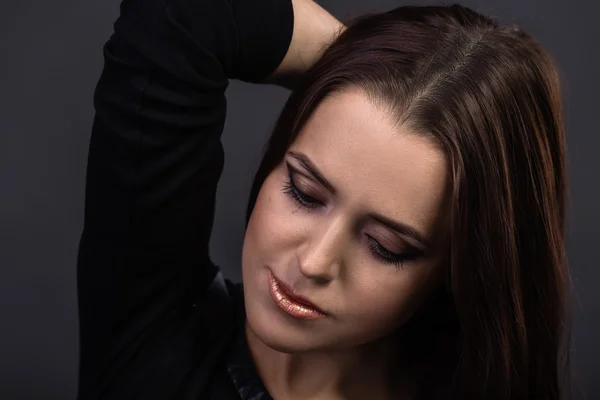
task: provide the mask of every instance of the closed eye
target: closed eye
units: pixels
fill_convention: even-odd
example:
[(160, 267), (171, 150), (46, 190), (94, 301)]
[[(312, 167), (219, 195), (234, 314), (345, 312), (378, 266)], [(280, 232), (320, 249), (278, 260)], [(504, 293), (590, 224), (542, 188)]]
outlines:
[[(373, 257), (383, 263), (392, 265), (400, 269), (405, 261), (413, 260), (421, 255), (421, 252), (416, 250), (407, 251), (402, 253), (395, 253), (382, 246), (376, 239), (369, 235), (366, 235), (369, 243), (369, 250)], [(304, 192), (295, 184), (294, 176), (297, 171), (287, 162), (288, 174), (287, 179), (284, 181), (283, 192), (288, 196), (300, 207), (310, 211), (324, 205), (323, 202)]]
[(294, 170), (288, 163), (288, 179), (284, 183), (283, 192), (290, 197), (300, 206), (304, 208), (312, 210), (324, 204), (322, 202), (307, 194), (300, 190), (295, 183), (294, 178)]
[(375, 239), (369, 235), (366, 235), (369, 241), (369, 246), (372, 253), (377, 259), (387, 264), (391, 264), (399, 268), (403, 267), (403, 262), (413, 260), (419, 256), (419, 252), (415, 251), (410, 251), (399, 253), (395, 253), (389, 250), (383, 246)]

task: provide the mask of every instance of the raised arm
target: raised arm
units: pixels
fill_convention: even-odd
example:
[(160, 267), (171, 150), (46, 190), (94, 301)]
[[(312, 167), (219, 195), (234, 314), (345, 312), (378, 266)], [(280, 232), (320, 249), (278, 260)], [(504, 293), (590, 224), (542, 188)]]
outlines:
[(294, 17), (293, 37), (285, 56), (275, 71), (265, 79), (264, 83), (273, 83), (288, 87), (293, 88), (295, 79), (313, 65), (327, 47), (345, 29), (344, 25), (313, 0), (292, 0)]
[[(308, 0), (287, 0), (123, 0), (114, 33), (104, 47), (105, 63), (95, 94), (94, 103), (96, 111), (89, 151), (86, 187), (85, 220), (78, 260), (78, 280), (80, 323), (80, 387), (96, 391), (100, 381), (127, 369), (129, 360), (143, 345), (143, 339), (159, 327), (179, 307), (200, 298), (217, 271), (208, 256), (208, 244), (213, 221), (216, 188), (224, 159), (220, 138), (225, 119), (226, 106), (224, 93), (230, 77), (253, 82), (286, 78), (310, 66), (310, 57), (302, 49), (315, 48), (313, 32), (321, 32), (319, 42), (326, 43), (322, 36), (332, 36), (339, 27), (332, 25), (328, 31), (321, 23), (326, 12)], [(317, 16), (294, 21), (295, 11), (298, 16)]]

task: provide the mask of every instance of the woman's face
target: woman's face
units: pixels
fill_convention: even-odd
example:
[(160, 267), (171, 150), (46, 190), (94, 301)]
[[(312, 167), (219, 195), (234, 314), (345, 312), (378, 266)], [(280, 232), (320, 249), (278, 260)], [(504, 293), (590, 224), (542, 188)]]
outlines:
[[(262, 186), (247, 228), (243, 249), (243, 279), (247, 318), (250, 329), (269, 347), (286, 352), (338, 349), (360, 345), (385, 337), (407, 320), (441, 282), (440, 260), (444, 257), (445, 205), (447, 198), (447, 164), (443, 153), (425, 139), (393, 125), (386, 111), (376, 106), (358, 88), (332, 94), (319, 105), (281, 162), (267, 178)], [(325, 314), (311, 312), (290, 302), (289, 290), (316, 305)]]

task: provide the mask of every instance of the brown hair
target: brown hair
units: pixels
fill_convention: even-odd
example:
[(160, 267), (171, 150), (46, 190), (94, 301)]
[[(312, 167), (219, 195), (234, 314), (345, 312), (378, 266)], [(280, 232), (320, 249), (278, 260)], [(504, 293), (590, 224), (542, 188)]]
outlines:
[[(427, 361), (428, 387), (444, 388), (448, 398), (470, 399), (558, 399), (570, 391), (568, 365), (568, 287), (569, 278), (565, 250), (565, 204), (566, 200), (565, 145), (557, 72), (549, 55), (527, 34), (515, 27), (503, 27), (465, 7), (456, 5), (445, 7), (400, 7), (385, 13), (364, 16), (352, 22), (308, 72), (287, 102), (272, 134), (252, 188), (247, 214), (249, 218), (263, 181), (280, 161), (308, 118), (325, 96), (348, 87), (358, 87), (414, 133), (432, 140), (448, 155), (451, 184), (451, 225), (447, 263), (447, 285), (430, 305), (427, 318), (417, 315), (409, 325), (419, 334), (411, 336)], [(421, 391), (423, 397), (441, 396), (439, 392)], [(442, 343), (444, 348), (427, 352), (433, 343)]]

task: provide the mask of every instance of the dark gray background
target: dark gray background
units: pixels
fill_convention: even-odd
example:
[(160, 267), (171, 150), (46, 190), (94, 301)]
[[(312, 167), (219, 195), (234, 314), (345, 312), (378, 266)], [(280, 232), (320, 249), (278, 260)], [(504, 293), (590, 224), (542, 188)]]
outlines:
[[(102, 45), (109, 36), (118, 11), (119, 1), (62, 0), (54, 1), (21, 0), (17, 2), (3, 2), (0, 18), (0, 393), (0, 399), (71, 399), (75, 398), (78, 355), (75, 259), (82, 222), (85, 167), (90, 129), (93, 117), (92, 94), (102, 66)], [(600, 369), (599, 352), (596, 340), (600, 339), (600, 294), (596, 287), (600, 277), (596, 253), (600, 248), (600, 169), (597, 96), (600, 91), (600, 3), (593, 0), (471, 0), (461, 2), (506, 23), (516, 23), (531, 31), (555, 57), (561, 65), (570, 160), (571, 198), (569, 237), (569, 254), (577, 296), (573, 340), (574, 366), (590, 399), (600, 399), (600, 385), (594, 378)], [(232, 82), (228, 91), (229, 111), (224, 137), (227, 162), (219, 189), (216, 221), (211, 246), (213, 257), (229, 277), (239, 281), (238, 266), (243, 235), (245, 203), (254, 169), (260, 158), (261, 148), (288, 93), (285, 89)], [(381, 11), (403, 4), (436, 4), (432, 1), (350, 0), (322, 0), (321, 4), (343, 20), (367, 11)]]

